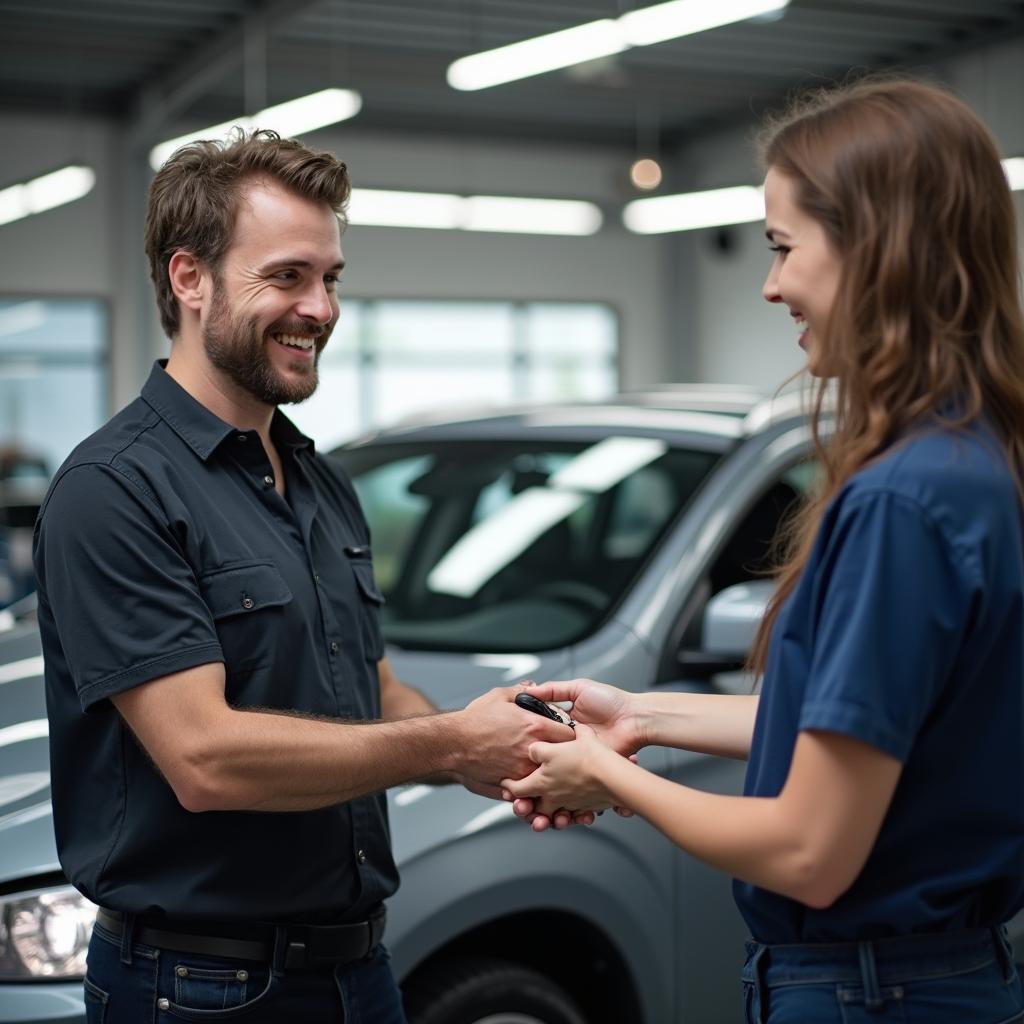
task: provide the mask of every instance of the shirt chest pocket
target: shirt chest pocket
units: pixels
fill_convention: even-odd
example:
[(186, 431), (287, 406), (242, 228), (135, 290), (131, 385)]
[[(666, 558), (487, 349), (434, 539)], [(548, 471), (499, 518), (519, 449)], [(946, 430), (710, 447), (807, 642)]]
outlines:
[(284, 609), (293, 599), (292, 592), (276, 567), (268, 562), (246, 562), (221, 566), (200, 576), (200, 589), (213, 617), (224, 655), (226, 672), (230, 675), (264, 665), (272, 659), (280, 640), (280, 630), (284, 624)]
[(385, 644), (380, 622), (381, 609), (386, 600), (375, 582), (369, 547), (345, 547), (345, 554), (354, 575), (360, 600), (359, 614), (363, 647), (366, 660), (376, 662), (383, 658), (385, 653)]

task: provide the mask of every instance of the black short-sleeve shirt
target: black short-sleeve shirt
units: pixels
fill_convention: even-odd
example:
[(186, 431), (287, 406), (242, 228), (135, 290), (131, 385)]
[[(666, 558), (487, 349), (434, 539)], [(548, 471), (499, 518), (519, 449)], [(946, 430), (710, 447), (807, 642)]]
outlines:
[(89, 898), (109, 908), (143, 914), (218, 920), (356, 921), (395, 890), (398, 880), (390, 849), (385, 797), (380, 793), (311, 812), (186, 812), (108, 699), (139, 684), (204, 663), (224, 662), (227, 700), (233, 707), (280, 709), (355, 721), (381, 717), (377, 663), (384, 653), (367, 527), (349, 480), (278, 410), (270, 431), (285, 473), (286, 498), (275, 490), (272, 467), (257, 433), (233, 428), (198, 403), (156, 364), (139, 398), (76, 449), (55, 476), (37, 523), (35, 552), (50, 734), (54, 821), (61, 864), (73, 884)]

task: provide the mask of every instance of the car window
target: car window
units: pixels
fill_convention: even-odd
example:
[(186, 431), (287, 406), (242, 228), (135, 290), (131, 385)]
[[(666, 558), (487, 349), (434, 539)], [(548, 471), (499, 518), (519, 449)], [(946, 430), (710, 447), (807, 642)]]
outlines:
[(804, 459), (779, 474), (759, 495), (731, 532), (710, 570), (710, 593), (714, 594), (732, 585), (766, 577), (778, 561), (777, 543), (783, 526), (809, 496), (818, 481), (818, 466), (813, 460)]
[(549, 649), (574, 642), (596, 629), (622, 597), (666, 531), (682, 511), (719, 457), (716, 453), (675, 448), (659, 438), (607, 437), (591, 442), (449, 442), (364, 446), (334, 453), (351, 475), (371, 527), (378, 583), (386, 597), (382, 621), (387, 640), (400, 646), (463, 651), (512, 651)]

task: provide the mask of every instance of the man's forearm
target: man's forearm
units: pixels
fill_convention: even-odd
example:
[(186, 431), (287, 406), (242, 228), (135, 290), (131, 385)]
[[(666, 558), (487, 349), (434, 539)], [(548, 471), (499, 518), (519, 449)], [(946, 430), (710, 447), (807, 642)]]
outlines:
[(191, 810), (240, 810), (287, 811), (308, 810), (339, 803), (428, 775), (454, 772), (466, 741), (458, 713), (425, 715), (396, 722), (357, 723), (312, 719), (296, 715), (227, 709), (208, 743), (197, 747), (192, 766), (190, 792), (178, 796)]

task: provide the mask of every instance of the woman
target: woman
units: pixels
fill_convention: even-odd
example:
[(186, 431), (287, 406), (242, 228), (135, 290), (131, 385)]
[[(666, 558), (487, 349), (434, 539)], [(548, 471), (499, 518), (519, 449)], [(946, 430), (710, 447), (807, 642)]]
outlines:
[[(1024, 343), (1012, 201), (993, 141), (980, 121), (949, 93), (922, 83), (873, 81), (820, 95), (769, 128), (764, 145), (767, 234), (775, 255), (763, 296), (789, 308), (819, 387), (814, 422), (830, 380), (838, 400), (833, 436), (820, 452), (824, 489), (798, 523), (752, 658), (763, 679), (760, 697), (628, 693), (585, 680), (546, 684), (530, 691), (544, 700), (574, 700), (577, 742), (535, 746), (536, 773), (505, 787), (522, 800), (516, 810), (551, 815), (554, 808), (624, 806), (641, 815), (689, 853), (736, 876), (735, 896), (754, 937), (743, 974), (749, 1021), (1006, 1022), (1024, 1020), (1024, 996), (1001, 925), (1024, 905), (1024, 564), (1021, 497), (1024, 492)], [(744, 797), (697, 792), (648, 773), (624, 757), (650, 742), (749, 759)]]

